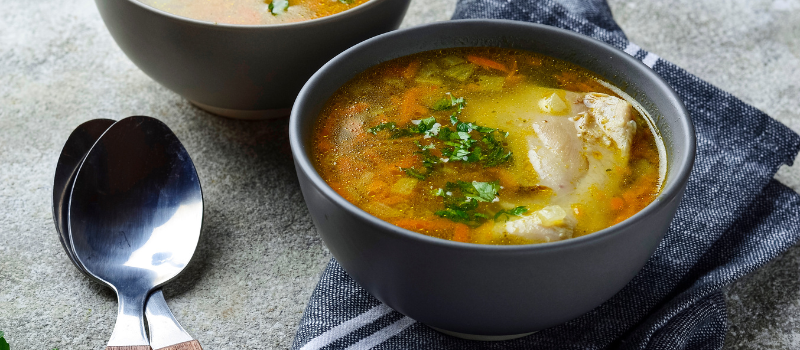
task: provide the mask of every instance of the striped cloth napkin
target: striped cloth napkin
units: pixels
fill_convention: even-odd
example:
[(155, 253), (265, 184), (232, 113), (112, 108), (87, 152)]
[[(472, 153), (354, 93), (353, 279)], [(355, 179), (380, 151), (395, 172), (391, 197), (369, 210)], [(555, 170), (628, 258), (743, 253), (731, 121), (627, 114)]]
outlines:
[(800, 136), (751, 106), (629, 42), (613, 19), (605, 0), (576, 1), (572, 0), (460, 0), (453, 18), (500, 18), (540, 23), (572, 30), (603, 41), (639, 59), (666, 80), (677, 92), (690, 112), (697, 131), (697, 158), (684, 198), (665, 237), (654, 254), (637, 276), (621, 291), (599, 307), (569, 322), (514, 340), (499, 342), (468, 341), (444, 335), (393, 310), (373, 297), (351, 279), (334, 259), (330, 262), (312, 296), (297, 331), (293, 349), (589, 349), (720, 349), (727, 331), (725, 300), (720, 288), (755, 269), (795, 244), (800, 236), (800, 195), (772, 179), (780, 164), (790, 164), (800, 149)]

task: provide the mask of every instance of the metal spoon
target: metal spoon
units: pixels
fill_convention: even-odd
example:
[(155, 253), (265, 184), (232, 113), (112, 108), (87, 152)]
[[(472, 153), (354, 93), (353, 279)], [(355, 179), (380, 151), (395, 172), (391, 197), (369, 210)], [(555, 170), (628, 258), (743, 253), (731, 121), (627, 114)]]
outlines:
[(94, 119), (86, 122), (78, 126), (69, 136), (60, 154), (55, 172), (53, 190), (53, 214), (54, 220), (61, 244), (71, 261), (81, 272), (86, 273), (82, 266), (76, 261), (72, 251), (68, 231), (68, 223), (66, 219), (70, 192), (77, 170), (86, 154), (100, 137), (115, 121), (108, 119)]
[[(108, 119), (94, 119), (79, 125), (68, 138), (63, 148), (58, 161), (54, 178), (53, 195), (53, 217), (62, 246), (73, 264), (83, 273), (93, 278), (75, 259), (70, 242), (67, 219), (70, 190), (74, 181), (74, 177), (81, 162), (92, 146), (108, 128), (117, 121)], [(145, 313), (148, 320), (150, 346), (158, 350), (182, 346), (187, 349), (201, 349), (200, 344), (189, 335), (177, 321), (167, 305), (160, 288), (151, 293), (145, 307)]]
[(149, 293), (181, 272), (191, 258), (198, 242), (202, 220), (202, 193), (195, 169), (188, 155), (174, 134), (160, 121), (147, 117), (130, 117), (113, 124), (89, 151), (79, 169), (73, 185), (69, 202), (68, 219), (71, 245), (77, 262), (91, 275), (110, 286), (117, 293), (119, 305), (117, 321), (107, 348), (132, 350), (151, 349), (145, 335), (142, 313)]

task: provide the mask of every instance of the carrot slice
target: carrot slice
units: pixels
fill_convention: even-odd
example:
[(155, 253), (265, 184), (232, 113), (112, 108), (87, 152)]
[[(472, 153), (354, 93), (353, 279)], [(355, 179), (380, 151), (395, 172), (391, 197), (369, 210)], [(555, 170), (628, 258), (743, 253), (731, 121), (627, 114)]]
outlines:
[(400, 107), (400, 114), (397, 119), (397, 125), (403, 125), (409, 122), (416, 117), (423, 115), (427, 112), (427, 108), (419, 104), (419, 100), (425, 91), (423, 87), (415, 87), (407, 90), (403, 95)]
[(416, 231), (421, 230), (432, 230), (437, 228), (438, 226), (437, 224), (431, 221), (418, 219), (413, 219), (406, 218), (397, 220), (392, 224), (407, 229)]
[(454, 232), (452, 240), (460, 242), (468, 242), (469, 238), (469, 228), (467, 225), (463, 224), (455, 224), (455, 232)]
[(523, 78), (521, 75), (517, 74), (518, 69), (517, 62), (518, 61), (514, 60), (511, 68), (504, 82), (504, 86), (507, 87), (512, 87), (521, 82)]
[(509, 72), (508, 68), (504, 65), (498, 62), (482, 57), (478, 56), (468, 55), (467, 58), (468, 61), (479, 66), (486, 68), (499, 70), (505, 72)]
[(624, 205), (624, 201), (622, 198), (618, 197), (612, 197), (610, 201), (610, 205), (613, 211), (618, 211), (622, 209)]
[(367, 194), (374, 195), (380, 192), (382, 192), (388, 185), (383, 181), (378, 180), (371, 182), (368, 186)]
[(437, 236), (443, 234), (447, 237), (451, 231), (452, 233), (451, 240), (462, 242), (469, 242), (470, 234), (470, 230), (467, 225), (459, 223), (454, 223), (450, 221), (442, 219), (416, 219), (404, 218), (391, 222), (396, 226), (425, 234)]
[(409, 80), (414, 78), (417, 74), (419, 70), (421, 65), (421, 61), (413, 61), (404, 69), (402, 74), (403, 78), (407, 79)]
[(616, 224), (632, 216), (652, 201), (652, 197), (656, 194), (652, 192), (654, 187), (653, 183), (658, 180), (655, 175), (645, 175), (638, 179), (631, 187), (631, 188), (622, 193), (622, 199), (626, 203), (630, 203), (630, 205), (623, 207), (614, 222)]

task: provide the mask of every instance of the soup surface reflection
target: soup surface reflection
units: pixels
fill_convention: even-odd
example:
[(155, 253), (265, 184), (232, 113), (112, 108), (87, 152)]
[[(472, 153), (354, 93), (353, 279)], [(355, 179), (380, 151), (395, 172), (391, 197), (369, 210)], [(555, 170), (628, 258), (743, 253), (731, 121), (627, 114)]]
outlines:
[(645, 116), (607, 84), (585, 69), (553, 58), (524, 51), (495, 48), (460, 48), (425, 52), (388, 61), (366, 70), (339, 89), (327, 102), (314, 130), (313, 151), (315, 166), (327, 183), (347, 200), (380, 219), (415, 232), (455, 241), (486, 244), (525, 244), (557, 241), (589, 234), (625, 220), (652, 202), (661, 189), (666, 167), (664, 147), (650, 118)]
[(153, 7), (179, 16), (217, 23), (247, 25), (263, 25), (295, 22), (313, 19), (327, 16), (347, 10), (366, 2), (368, 0), (139, 0), (142, 2)]

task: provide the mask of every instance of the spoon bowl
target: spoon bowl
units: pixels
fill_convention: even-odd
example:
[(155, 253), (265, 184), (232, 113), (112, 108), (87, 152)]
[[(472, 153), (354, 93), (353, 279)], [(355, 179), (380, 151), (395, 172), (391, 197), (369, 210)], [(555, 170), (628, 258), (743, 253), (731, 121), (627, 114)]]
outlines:
[(53, 214), (54, 220), (61, 244), (71, 261), (81, 272), (85, 273), (84, 268), (76, 260), (70, 242), (67, 217), (69, 204), (69, 199), (74, 178), (81, 163), (92, 146), (108, 128), (117, 121), (108, 119), (95, 119), (82, 123), (71, 133), (66, 142), (59, 157), (54, 177), (53, 194)]
[(190, 157), (177, 138), (165, 124), (153, 118), (138, 116), (124, 119), (112, 125), (93, 146), (82, 163), (72, 186), (68, 215), (71, 246), (77, 262), (91, 275), (110, 286), (118, 294), (119, 312), (116, 325), (108, 344), (109, 348), (128, 346), (148, 346), (142, 319), (146, 299), (150, 291), (178, 275), (189, 262), (198, 243), (202, 221), (202, 193), (196, 171)]
[[(81, 264), (76, 261), (75, 254), (72, 249), (67, 218), (72, 185), (77, 171), (86, 155), (94, 144), (110, 126), (117, 122), (110, 119), (93, 119), (81, 124), (71, 133), (66, 142), (59, 157), (54, 177), (53, 192), (53, 215), (55, 224), (59, 237), (66, 254), (79, 271), (96, 280), (92, 275), (88, 274)], [(145, 305), (145, 314), (148, 321), (150, 346), (154, 349), (159, 350), (181, 349), (186, 350), (195, 350), (202, 349), (199, 343), (190, 336), (177, 321), (168, 306), (159, 287), (150, 294)]]

